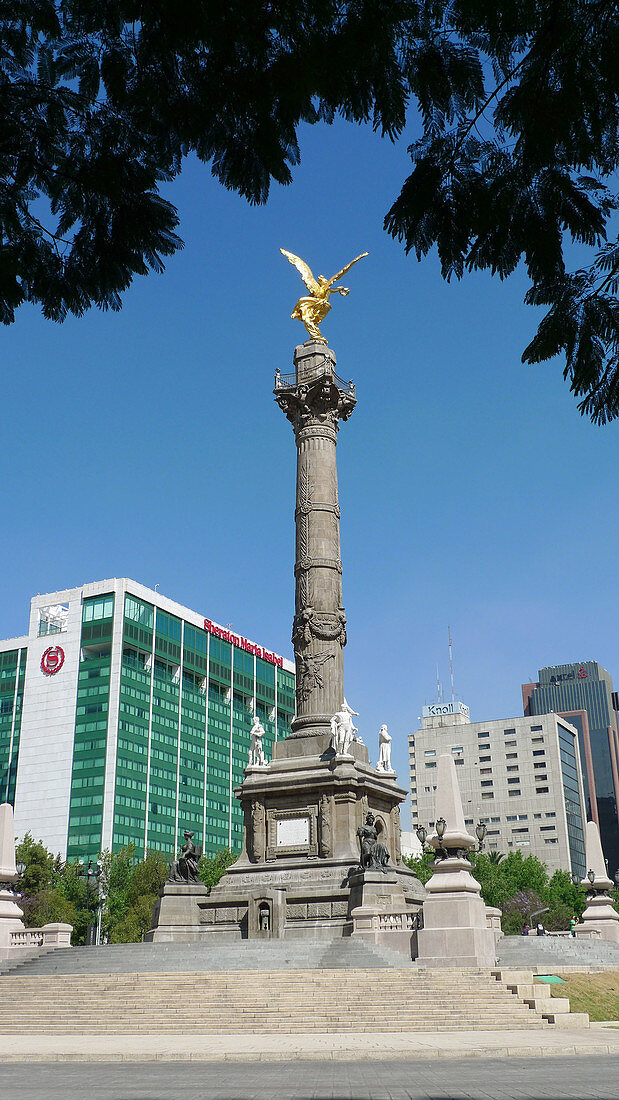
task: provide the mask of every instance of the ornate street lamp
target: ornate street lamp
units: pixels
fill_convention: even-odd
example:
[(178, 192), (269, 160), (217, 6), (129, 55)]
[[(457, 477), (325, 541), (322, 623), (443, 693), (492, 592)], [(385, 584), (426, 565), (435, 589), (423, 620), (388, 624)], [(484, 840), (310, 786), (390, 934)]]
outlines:
[(574, 873), (571, 874), (572, 882), (575, 886), (579, 886), (581, 882), (581, 878), (578, 874)]
[(87, 929), (86, 944), (90, 946), (96, 944), (97, 934), (97, 924), (90, 920), (91, 915), (90, 896), (90, 883), (91, 879), (95, 882), (98, 880), (102, 872), (102, 861), (98, 859), (96, 866), (91, 858), (86, 868), (84, 865), (84, 860), (80, 858), (78, 862), (77, 872), (80, 877), (85, 877), (86, 881), (86, 906), (89, 919), (89, 923)]
[(487, 825), (480, 821), (477, 825), (475, 830), (478, 841), (478, 851), (482, 852), (484, 845), (484, 841), (487, 830)]
[(427, 837), (427, 831), (423, 825), (419, 824), (416, 828), (416, 833), (421, 845), (423, 850), (425, 845)]
[(435, 824), (436, 832), (440, 841), (442, 841), (442, 839), (446, 830), (446, 820), (442, 817), (437, 820)]
[(595, 881), (595, 873), (594, 871), (590, 869), (587, 873), (587, 877), (592, 886), (593, 885)]

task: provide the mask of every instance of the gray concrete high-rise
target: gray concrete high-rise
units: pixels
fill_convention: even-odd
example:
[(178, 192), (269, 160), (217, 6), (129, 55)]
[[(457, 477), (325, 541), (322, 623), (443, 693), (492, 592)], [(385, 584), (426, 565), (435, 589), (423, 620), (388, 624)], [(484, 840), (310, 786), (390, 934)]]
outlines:
[(467, 706), (456, 702), (423, 707), (422, 727), (409, 735), (409, 763), (413, 829), (418, 823), (433, 829), (437, 761), (440, 754), (449, 753), (454, 757), (464, 808), (466, 825), (470, 830), (479, 820), (487, 826), (486, 844), (487, 850), (505, 852), (521, 850), (524, 856), (533, 854), (546, 864), (550, 873), (562, 868), (583, 877), (586, 872), (584, 834), (585, 827), (584, 798), (576, 728), (555, 714), (547, 714), (534, 719), (519, 717), (471, 723)]
[(538, 681), (522, 685), (524, 712), (526, 716), (542, 715), (554, 712), (565, 718), (578, 729), (587, 816), (598, 824), (603, 847), (611, 878), (619, 867), (619, 774), (618, 693), (614, 691), (611, 675), (597, 661), (585, 661), (541, 668), (538, 673)]

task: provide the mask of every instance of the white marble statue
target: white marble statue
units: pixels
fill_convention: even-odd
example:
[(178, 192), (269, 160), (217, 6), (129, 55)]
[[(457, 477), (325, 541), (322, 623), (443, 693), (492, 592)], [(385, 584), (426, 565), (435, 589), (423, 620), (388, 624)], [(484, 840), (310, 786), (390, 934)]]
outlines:
[(352, 716), (358, 716), (358, 712), (354, 712), (345, 699), (344, 699), (341, 710), (332, 716), (330, 723), (331, 725), (331, 746), (337, 755), (347, 755), (350, 745), (356, 738), (357, 730), (353, 723)]
[(267, 764), (264, 753), (262, 740), (265, 734), (265, 731), (260, 721), (259, 717), (255, 714), (251, 734), (251, 744), (249, 752), (249, 766), (265, 766)]
[(379, 757), (377, 765), (377, 769), (389, 772), (392, 772), (391, 759), (391, 744), (392, 738), (389, 734), (387, 725), (383, 724), (380, 728), (379, 733)]

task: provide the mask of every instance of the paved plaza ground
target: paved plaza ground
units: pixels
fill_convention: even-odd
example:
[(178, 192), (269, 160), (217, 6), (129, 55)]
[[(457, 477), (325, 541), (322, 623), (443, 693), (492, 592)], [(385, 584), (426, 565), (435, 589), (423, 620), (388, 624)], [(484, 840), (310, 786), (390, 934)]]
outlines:
[(613, 1056), (563, 1058), (406, 1060), (271, 1062), (188, 1063), (58, 1064), (0, 1064), (0, 1097), (15, 1100), (164, 1100), (617, 1100), (617, 1058)]

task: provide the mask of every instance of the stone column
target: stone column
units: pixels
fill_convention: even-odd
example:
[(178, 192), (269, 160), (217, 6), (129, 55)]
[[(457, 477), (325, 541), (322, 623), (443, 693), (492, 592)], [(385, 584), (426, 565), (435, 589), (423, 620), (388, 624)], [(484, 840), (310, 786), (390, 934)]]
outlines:
[(294, 428), (297, 451), (295, 590), (295, 612), (292, 635), (296, 665), (297, 700), (292, 737), (321, 737), (320, 751), (324, 751), (330, 737), (330, 718), (341, 707), (344, 695), (343, 674), (343, 647), (346, 642), (346, 618), (342, 601), (342, 573), (336, 455), (336, 445), (339, 421), (348, 419), (356, 403), (354, 385), (339, 379), (335, 372), (336, 359), (333, 350), (312, 340), (294, 349), (294, 376), (277, 376), (275, 398)]

